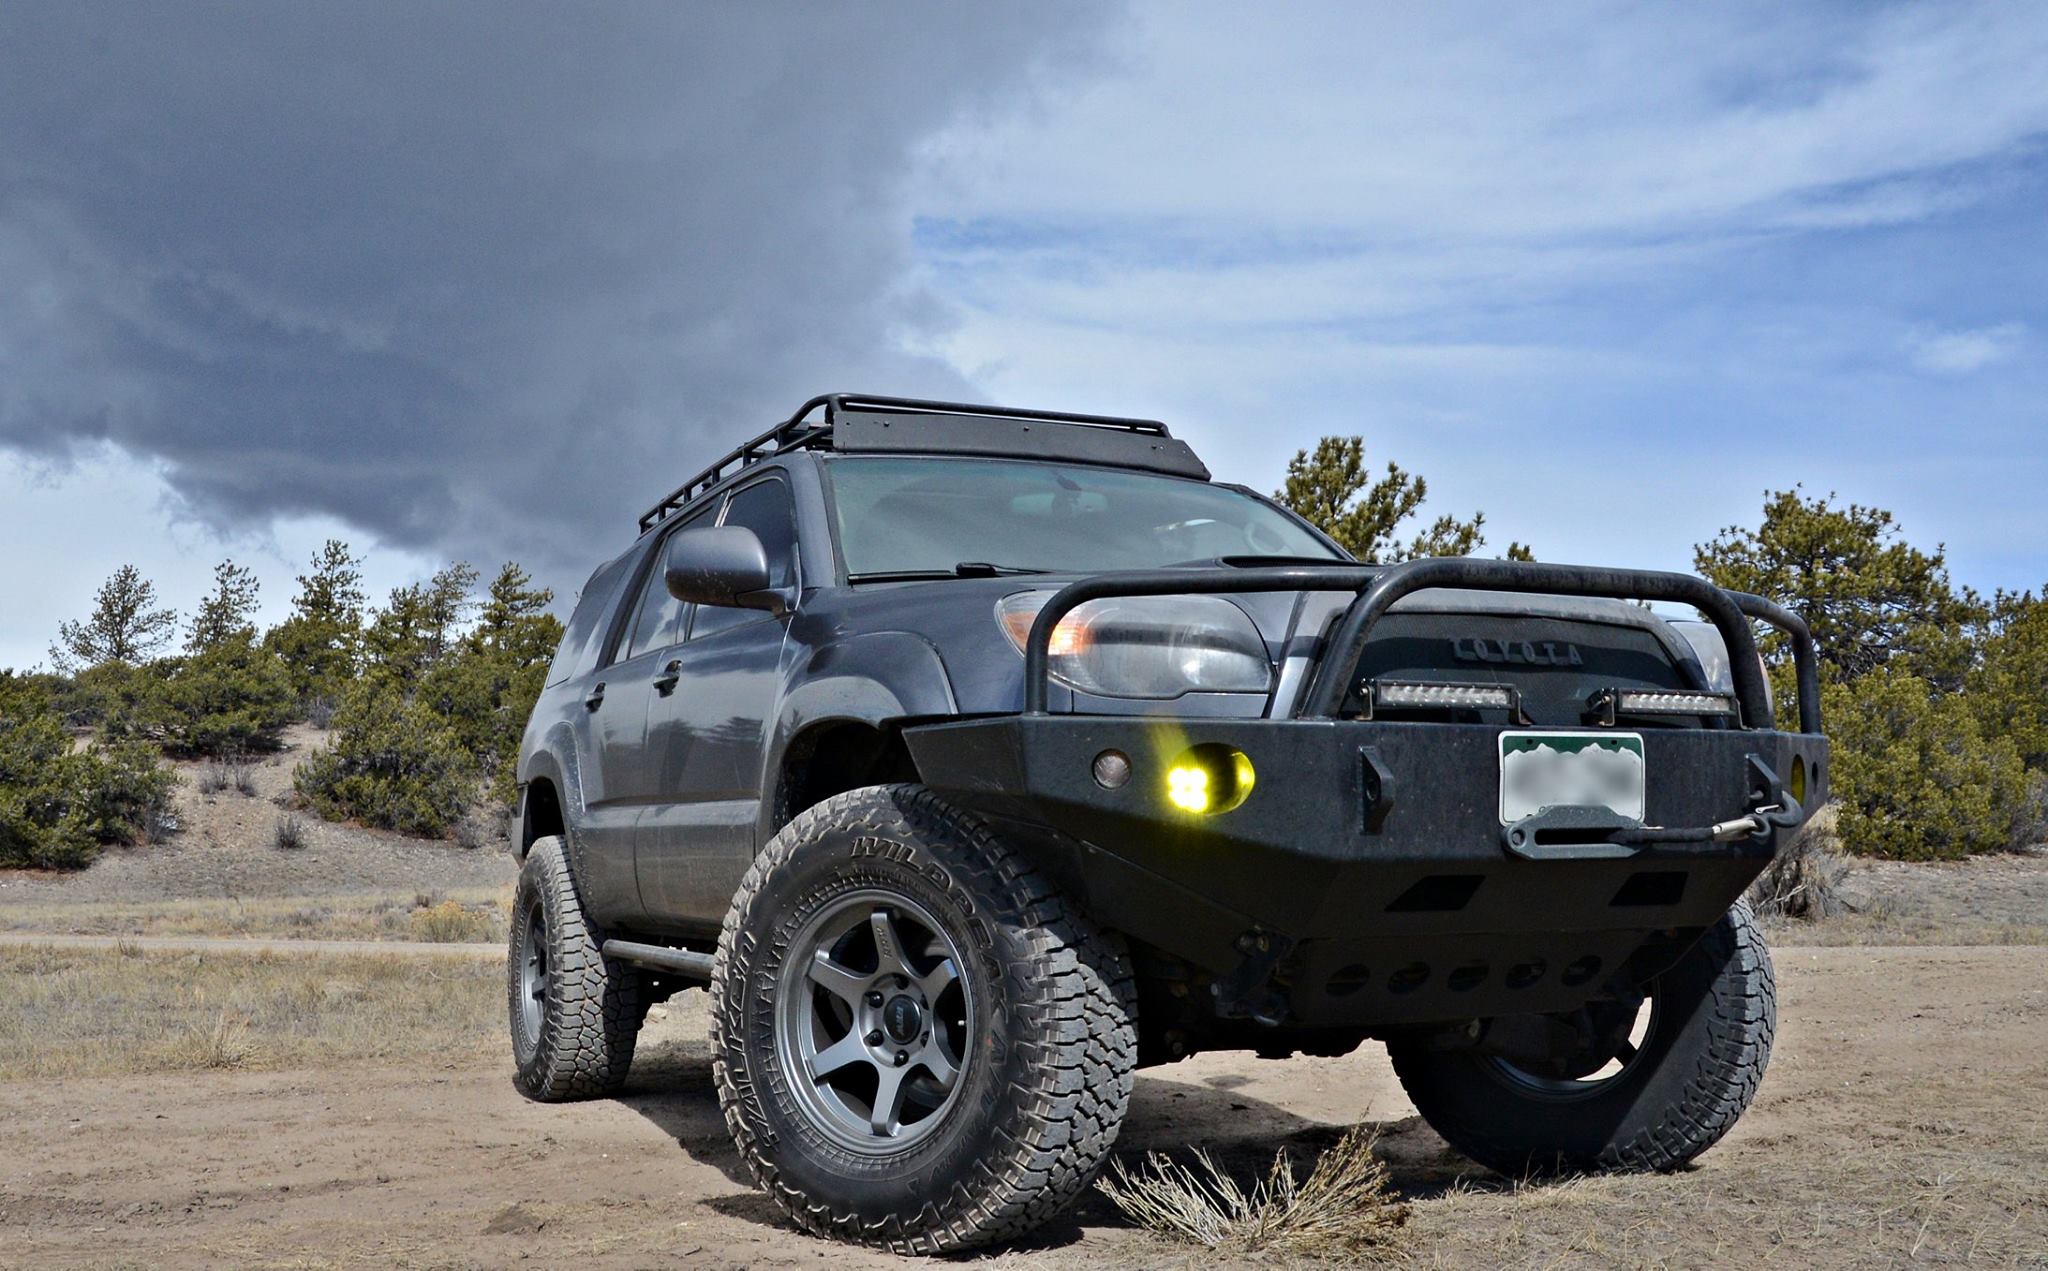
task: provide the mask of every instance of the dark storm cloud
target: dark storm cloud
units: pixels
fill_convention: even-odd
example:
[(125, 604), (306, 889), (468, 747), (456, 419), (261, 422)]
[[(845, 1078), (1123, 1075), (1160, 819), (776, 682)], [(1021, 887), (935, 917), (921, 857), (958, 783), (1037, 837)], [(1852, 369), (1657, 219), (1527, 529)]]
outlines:
[(0, 12), (0, 445), (48, 456), (100, 439), (166, 461), (173, 485), (207, 517), (231, 525), (289, 513), (331, 512), (395, 542), (488, 560), (518, 555), (561, 579), (624, 535), (636, 513), (710, 454), (825, 386), (955, 393), (963, 386), (940, 364), (898, 350), (943, 319), (904, 285), (908, 229), (898, 190), (918, 141), (963, 111), (995, 108), (1022, 89), (1034, 64), (1070, 55), (1091, 35), (1081, 14), (1047, 6), (657, 5), (629, 7), (481, 4), (150, 6), (14, 4)]

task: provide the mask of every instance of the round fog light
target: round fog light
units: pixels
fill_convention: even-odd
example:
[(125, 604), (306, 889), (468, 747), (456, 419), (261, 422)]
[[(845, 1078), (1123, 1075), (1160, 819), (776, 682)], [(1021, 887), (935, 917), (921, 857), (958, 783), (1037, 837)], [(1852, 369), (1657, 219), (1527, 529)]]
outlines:
[(1129, 758), (1121, 752), (1114, 750), (1105, 750), (1095, 757), (1092, 767), (1093, 776), (1098, 785), (1106, 789), (1113, 790), (1123, 787), (1130, 778), (1132, 770)]
[(1203, 743), (1183, 752), (1172, 761), (1167, 771), (1166, 792), (1168, 800), (1175, 808), (1189, 813), (1215, 815), (1228, 812), (1242, 805), (1251, 793), (1256, 778), (1249, 756), (1232, 747), (1218, 743)]

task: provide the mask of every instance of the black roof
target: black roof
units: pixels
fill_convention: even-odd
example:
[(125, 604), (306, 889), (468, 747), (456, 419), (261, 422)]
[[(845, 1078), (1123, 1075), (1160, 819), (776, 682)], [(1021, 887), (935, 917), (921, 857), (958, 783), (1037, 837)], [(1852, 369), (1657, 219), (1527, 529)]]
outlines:
[(1208, 481), (1210, 473), (1184, 442), (1174, 439), (1163, 423), (1151, 420), (855, 394), (828, 394), (810, 399), (791, 418), (735, 449), (687, 481), (639, 519), (643, 532), (666, 520), (729, 477), (760, 461), (795, 450), (828, 449), (844, 453), (942, 454), (1051, 459), (1151, 471)]

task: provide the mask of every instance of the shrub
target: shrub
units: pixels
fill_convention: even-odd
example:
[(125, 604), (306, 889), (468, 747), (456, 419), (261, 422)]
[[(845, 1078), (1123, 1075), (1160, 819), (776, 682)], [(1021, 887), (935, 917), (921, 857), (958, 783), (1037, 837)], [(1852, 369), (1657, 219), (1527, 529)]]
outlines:
[(114, 742), (95, 747), (80, 754), (87, 764), (85, 807), (94, 834), (100, 842), (144, 843), (158, 841), (174, 824), (170, 817), (172, 794), (179, 782), (175, 774), (163, 766), (156, 748), (141, 742)]
[(371, 826), (428, 837), (443, 837), (475, 801), (478, 781), (475, 765), (452, 731), (430, 710), (406, 702), (372, 680), (352, 686), (337, 711), (330, 746), (299, 765), (293, 782), (299, 794), (319, 815), (332, 820), (355, 820)]
[(164, 823), (176, 777), (161, 768), (151, 747), (131, 742), (78, 750), (44, 690), (0, 674), (0, 865), (40, 868), (79, 868), (91, 863), (104, 843), (145, 841)]
[(1832, 792), (1841, 803), (1840, 836), (1852, 853), (1908, 860), (1948, 859), (2025, 847), (2032, 834), (2027, 777), (2018, 747), (2005, 735), (1987, 735), (1964, 696), (1937, 692), (1925, 679), (1887, 667), (1846, 684), (1827, 684), (1823, 712), (1833, 744)]
[(445, 900), (438, 903), (412, 911), (409, 920), (414, 940), (439, 943), (489, 942), (497, 937), (497, 924), (491, 912), (472, 909), (454, 900)]
[(193, 655), (163, 660), (150, 668), (151, 687), (146, 696), (145, 716), (168, 748), (184, 754), (219, 755), (277, 748), (280, 732), (294, 714), (295, 698), (285, 665), (275, 652), (257, 644), (244, 634), (225, 638)]
[(305, 845), (305, 827), (303, 822), (298, 816), (287, 813), (278, 820), (275, 831), (275, 845), (281, 850), (299, 850)]

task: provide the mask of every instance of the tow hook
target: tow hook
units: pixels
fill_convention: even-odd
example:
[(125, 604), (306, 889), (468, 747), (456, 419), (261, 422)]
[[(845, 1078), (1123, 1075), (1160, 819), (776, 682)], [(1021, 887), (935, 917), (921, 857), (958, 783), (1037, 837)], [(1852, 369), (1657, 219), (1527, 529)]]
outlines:
[(1239, 936), (1234, 945), (1244, 957), (1232, 971), (1211, 983), (1210, 990), (1215, 1000), (1215, 1011), (1220, 1018), (1249, 1018), (1268, 1027), (1279, 1025), (1287, 1016), (1287, 1004), (1284, 995), (1268, 987), (1272, 972), (1294, 947), (1295, 941), (1289, 937), (1268, 931), (1254, 929)]

